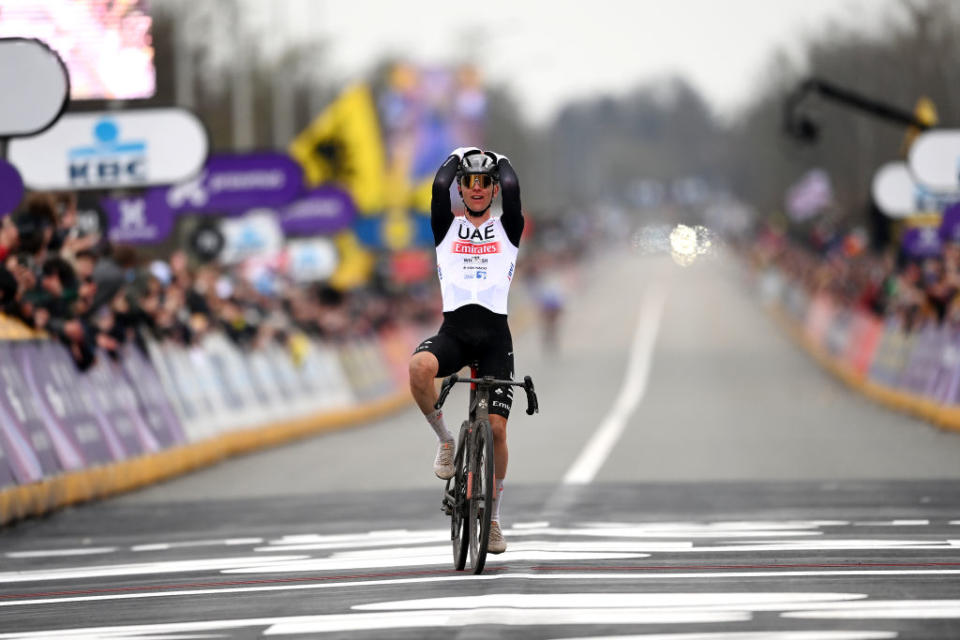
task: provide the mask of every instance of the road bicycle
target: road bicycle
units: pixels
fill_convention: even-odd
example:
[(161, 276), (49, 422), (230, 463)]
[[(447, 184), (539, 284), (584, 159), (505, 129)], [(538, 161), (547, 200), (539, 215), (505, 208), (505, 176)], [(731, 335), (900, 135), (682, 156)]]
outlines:
[(442, 510), (451, 517), (451, 535), (455, 569), (463, 571), (469, 554), (471, 572), (481, 574), (485, 563), (491, 522), (493, 494), (495, 490), (493, 438), (489, 420), (489, 408), (494, 388), (500, 386), (518, 386), (525, 390), (527, 398), (527, 415), (538, 413), (538, 402), (531, 376), (525, 376), (523, 382), (497, 379), (491, 376), (476, 378), (476, 367), (471, 367), (471, 377), (460, 378), (456, 373), (444, 379), (435, 408), (440, 410), (455, 383), (470, 383), (469, 418), (461, 424), (454, 460), (456, 474), (446, 482), (442, 500)]

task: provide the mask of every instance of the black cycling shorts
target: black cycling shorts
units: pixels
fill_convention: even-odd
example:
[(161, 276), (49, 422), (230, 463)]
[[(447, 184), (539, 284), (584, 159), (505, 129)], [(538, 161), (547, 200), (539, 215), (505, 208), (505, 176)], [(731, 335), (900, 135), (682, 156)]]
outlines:
[[(437, 334), (423, 341), (414, 352), (428, 351), (436, 357), (439, 363), (438, 377), (445, 377), (459, 371), (464, 367), (476, 365), (478, 377), (489, 375), (501, 379), (513, 379), (514, 362), (512, 338), (505, 315), (496, 314), (476, 305), (470, 305), (445, 314), (444, 321)], [(502, 385), (492, 388), (489, 412), (508, 419), (513, 397), (513, 386)]]

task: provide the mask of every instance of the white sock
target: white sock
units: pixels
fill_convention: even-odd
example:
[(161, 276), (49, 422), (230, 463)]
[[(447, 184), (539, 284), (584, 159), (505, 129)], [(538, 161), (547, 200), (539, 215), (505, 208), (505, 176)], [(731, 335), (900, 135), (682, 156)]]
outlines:
[(440, 441), (445, 442), (453, 442), (453, 435), (444, 424), (442, 410), (438, 409), (425, 416), (428, 422)]
[(495, 479), (496, 493), (493, 499), (491, 520), (495, 522), (499, 523), (500, 519), (500, 507), (503, 488), (503, 479)]

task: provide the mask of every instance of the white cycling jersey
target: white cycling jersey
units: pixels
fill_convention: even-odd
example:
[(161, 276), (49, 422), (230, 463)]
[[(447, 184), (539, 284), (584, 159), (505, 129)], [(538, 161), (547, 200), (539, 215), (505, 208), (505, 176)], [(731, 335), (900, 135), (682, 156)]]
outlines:
[(479, 227), (475, 227), (465, 216), (459, 216), (454, 219), (441, 242), (436, 247), (438, 269), (444, 312), (452, 311), (468, 304), (478, 304), (495, 313), (506, 315), (509, 290), (514, 273), (519, 248), (511, 243), (499, 217), (491, 217)]

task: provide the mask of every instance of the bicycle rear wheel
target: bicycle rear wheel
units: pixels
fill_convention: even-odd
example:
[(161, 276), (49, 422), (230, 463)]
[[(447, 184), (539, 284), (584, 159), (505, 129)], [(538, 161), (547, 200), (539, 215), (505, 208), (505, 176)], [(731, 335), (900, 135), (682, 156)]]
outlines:
[(484, 568), (487, 552), (492, 512), (492, 504), (494, 488), (494, 455), (492, 431), (488, 420), (481, 420), (476, 423), (476, 431), (474, 435), (475, 449), (469, 450), (468, 483), (472, 484), (467, 494), (469, 503), (469, 542), (471, 571), (475, 574), (480, 574)]
[(466, 436), (466, 421), (461, 427), (454, 463), (455, 467), (455, 476), (447, 481), (447, 495), (452, 496), (451, 523), (451, 537), (455, 570), (461, 571), (465, 568), (469, 545), (468, 507), (466, 498), (467, 490), (467, 462), (466, 443), (470, 441)]

